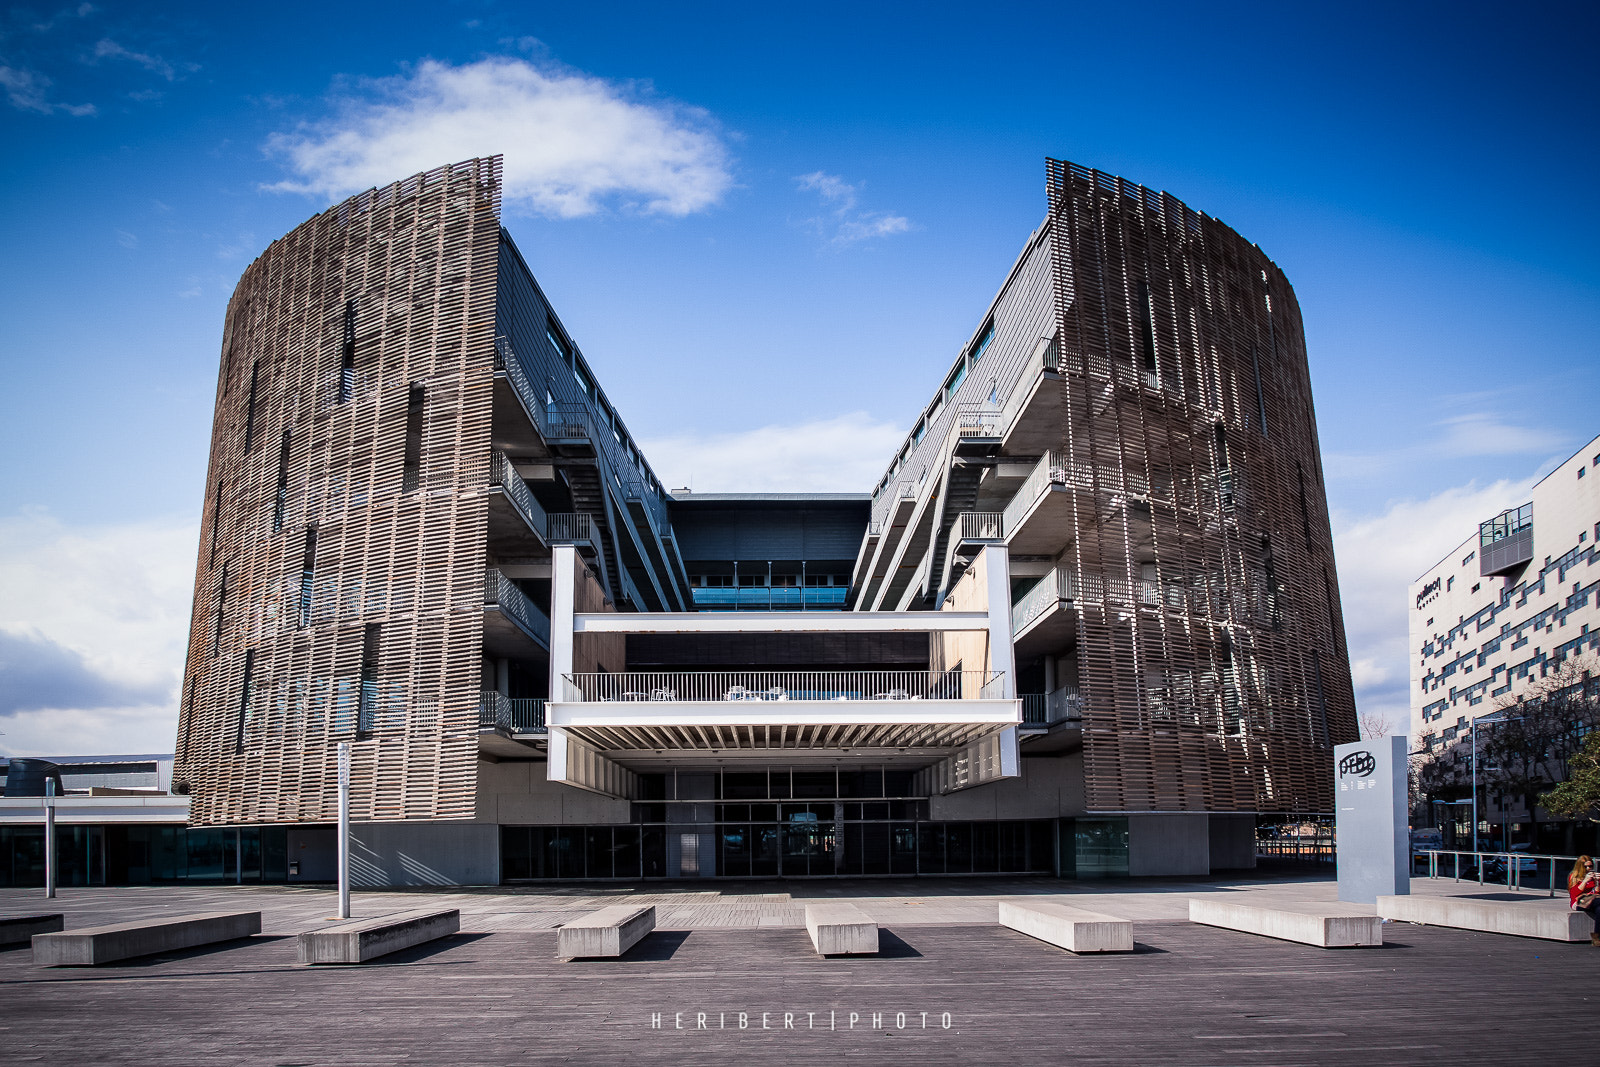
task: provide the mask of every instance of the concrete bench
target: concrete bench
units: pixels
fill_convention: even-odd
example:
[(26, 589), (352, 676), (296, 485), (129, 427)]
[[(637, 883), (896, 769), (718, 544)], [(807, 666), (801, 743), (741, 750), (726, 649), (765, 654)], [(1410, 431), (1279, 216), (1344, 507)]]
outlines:
[(1568, 942), (1587, 942), (1594, 926), (1588, 914), (1570, 910), (1565, 902), (1554, 904), (1544, 901), (1506, 902), (1423, 895), (1377, 896), (1377, 913), (1384, 918), (1421, 924)]
[(0, 917), (0, 945), (27, 943), (36, 934), (60, 931), (64, 928), (64, 916), (60, 913), (37, 914)]
[(1379, 916), (1362, 914), (1350, 905), (1301, 904), (1288, 907), (1269, 907), (1231, 903), (1206, 899), (1189, 899), (1190, 921), (1325, 948), (1381, 946), (1383, 941), (1382, 920)]
[(600, 909), (562, 926), (558, 931), (558, 957), (564, 959), (620, 956), (654, 930), (656, 921), (655, 906), (614, 905)]
[(878, 927), (859, 907), (848, 903), (808, 904), (805, 909), (806, 926), (817, 952), (821, 955), (876, 954), (879, 950)]
[(41, 966), (93, 966), (121, 960), (249, 937), (261, 932), (261, 912), (201, 913), (75, 929), (71, 931), (36, 934), (32, 940), (34, 963)]
[(460, 909), (429, 910), (425, 909), (343, 922), (299, 934), (297, 940), (298, 961), (302, 964), (359, 964), (375, 958), (454, 934), (460, 930)]
[(1134, 947), (1132, 922), (1108, 915), (1050, 902), (1026, 902), (1000, 901), (999, 906), (999, 921), (1002, 925), (1075, 953), (1132, 952)]

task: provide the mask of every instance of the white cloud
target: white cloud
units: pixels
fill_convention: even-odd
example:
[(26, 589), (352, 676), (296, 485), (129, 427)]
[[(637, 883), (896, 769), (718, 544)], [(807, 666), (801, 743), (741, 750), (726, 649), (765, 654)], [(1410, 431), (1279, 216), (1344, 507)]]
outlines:
[(775, 425), (747, 431), (715, 435), (671, 437), (640, 441), (651, 463), (668, 488), (691, 486), (698, 492), (867, 492), (881, 475), (886, 456), (892, 455), (904, 437), (904, 428), (874, 420), (862, 411), (827, 419), (793, 425)]
[(1538, 427), (1519, 426), (1505, 421), (1495, 412), (1477, 411), (1450, 417), (1432, 423), (1433, 435), (1420, 443), (1379, 453), (1324, 453), (1329, 478), (1363, 478), (1414, 467), (1423, 464), (1479, 457), (1545, 454), (1563, 450), (1570, 442), (1566, 436)]
[[(0, 630), (11, 636), (10, 648), (32, 646), (49, 652), (60, 665), (59, 686), (62, 707), (50, 707), (49, 675), (39, 663), (30, 664), (33, 686), (46, 690), (0, 718), (0, 752), (66, 755), (127, 751), (170, 751), (176, 726), (176, 705), (187, 636), (197, 539), (195, 522), (170, 519), (71, 528), (42, 510), (0, 518)], [(73, 706), (72, 696), (95, 707)]]
[(95, 59), (114, 58), (128, 60), (169, 81), (175, 80), (175, 72), (171, 64), (159, 56), (147, 53), (135, 52), (108, 38), (103, 38), (94, 45), (93, 55)]
[(840, 177), (819, 171), (794, 178), (799, 190), (816, 192), (830, 215), (808, 219), (809, 225), (830, 244), (847, 245), (864, 240), (909, 232), (913, 227), (906, 217), (881, 212), (856, 210), (861, 186), (850, 184)]
[(1409, 667), (1407, 591), (1411, 583), (1476, 532), (1479, 521), (1528, 500), (1535, 478), (1514, 481), (1502, 480), (1483, 487), (1474, 482), (1448, 489), (1426, 499), (1394, 502), (1376, 515), (1333, 514), (1340, 590), (1358, 709), (1383, 716), (1399, 732), (1409, 732)]
[(12, 106), (20, 110), (46, 114), (60, 112), (79, 117), (95, 115), (97, 110), (93, 104), (76, 105), (54, 102), (49, 97), (50, 78), (33, 71), (0, 64), (0, 89), (4, 90), (8, 101)]
[(425, 59), (407, 76), (364, 81), (336, 102), (335, 118), (268, 139), (268, 152), (284, 159), (296, 178), (269, 188), (337, 197), (466, 158), (504, 153), (504, 199), (558, 219), (591, 215), (611, 203), (649, 213), (682, 216), (714, 206), (733, 184), (726, 150), (713, 120), (705, 111), (648, 97), (641, 89), (578, 73), (544, 69), (520, 58), (492, 57), (462, 67)]

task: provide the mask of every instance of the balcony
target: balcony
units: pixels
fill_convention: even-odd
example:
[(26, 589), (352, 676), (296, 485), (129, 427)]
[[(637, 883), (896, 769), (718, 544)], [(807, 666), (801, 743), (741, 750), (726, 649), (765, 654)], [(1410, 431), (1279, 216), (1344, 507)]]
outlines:
[(488, 568), (485, 573), (483, 602), (485, 610), (484, 633), (485, 647), (498, 656), (509, 658), (540, 658), (548, 651), (550, 640), (550, 620), (516, 584), (496, 569)]
[(479, 712), (479, 730), (498, 730), (513, 734), (542, 734), (546, 732), (545, 718), (546, 700), (539, 698), (511, 698), (493, 690), (485, 690), (480, 693)]
[(488, 520), (488, 540), (490, 551), (498, 556), (527, 556), (530, 548), (542, 549), (549, 544), (547, 514), (534, 497), (511, 460), (502, 451), (491, 452), (490, 477), (491, 495)]
[(1050, 451), (1043, 455), (1007, 505), (1001, 516), (1001, 525), (1006, 534), (1006, 542), (1013, 555), (1053, 555), (1073, 540), (1074, 530), (1070, 499), (1068, 495), (1069, 473), (1065, 458), (1060, 452)]
[(1020, 724), (1018, 701), (1002, 697), (1005, 676), (979, 671), (741, 671), (733, 672), (636, 672), (562, 675), (563, 702), (550, 705), (550, 727), (559, 727), (563, 739), (609, 762), (635, 768), (666, 762), (679, 767), (695, 759), (738, 760), (859, 758), (914, 766), (961, 755), (968, 747), (996, 743), (1001, 733)]
[(1492, 519), (1480, 524), (1480, 544), (1479, 549), (1480, 577), (1503, 574), (1533, 559), (1533, 515), (1531, 502), (1515, 509), (1509, 509)]
[[(542, 391), (536, 388), (506, 338), (496, 338), (494, 365), (497, 397), (496, 414), (515, 406), (521, 408), (526, 420), (538, 433), (544, 446), (556, 451), (577, 455), (594, 455), (594, 445), (591, 418), (587, 407), (580, 403), (549, 403)], [(517, 434), (497, 416), (495, 430), (495, 440), (520, 441), (525, 435)]]
[(1006, 454), (1036, 454), (1060, 443), (1061, 397), (1060, 349), (1054, 338), (1040, 338), (1030, 358), (1023, 366), (1020, 375), (1005, 391), (1005, 404), (1002, 411), (1003, 445)]
[(1012, 626), (1017, 655), (1029, 655), (1062, 647), (1076, 635), (1077, 617), (1072, 605), (1079, 597), (1078, 583), (1073, 572), (1063, 566), (1051, 570), (1012, 606)]
[(1047, 727), (1067, 722), (1081, 721), (1084, 702), (1076, 686), (1066, 686), (1047, 694), (1021, 694), (1024, 725), (1030, 727)]
[(840, 611), (845, 607), (848, 591), (845, 586), (825, 587), (763, 587), (696, 587), (692, 589), (694, 607), (701, 611)]
[(550, 545), (565, 544), (575, 545), (585, 557), (593, 559), (598, 553), (601, 542), (593, 517), (587, 513), (549, 513), (546, 518), (547, 541)]

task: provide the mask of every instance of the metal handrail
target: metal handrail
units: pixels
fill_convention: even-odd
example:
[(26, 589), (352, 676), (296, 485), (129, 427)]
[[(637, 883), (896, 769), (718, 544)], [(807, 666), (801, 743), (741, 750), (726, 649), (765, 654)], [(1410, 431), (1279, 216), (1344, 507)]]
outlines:
[(546, 512), (534, 497), (508, 457), (503, 452), (495, 451), (491, 453), (490, 483), (501, 487), (507, 499), (532, 531), (548, 544), (548, 526)]
[(1061, 452), (1051, 451), (1043, 455), (1002, 512), (1002, 523), (1005, 530), (1015, 533), (1026, 514), (1040, 496), (1053, 484), (1066, 484), (1065, 462)]
[(1521, 864), (1509, 862), (1512, 857), (1538, 860), (1543, 859), (1550, 861), (1548, 890), (1547, 895), (1553, 897), (1555, 893), (1556, 860), (1560, 860), (1575, 863), (1579, 857), (1575, 855), (1551, 854), (1511, 851), (1485, 851), (1421, 849), (1412, 851), (1413, 856), (1423, 855), (1428, 857), (1428, 878), (1439, 878), (1439, 856), (1454, 856), (1454, 881), (1461, 881), (1461, 856), (1475, 857), (1471, 867), (1476, 870), (1478, 883), (1484, 885), (1483, 862), (1477, 857), (1502, 858), (1506, 860), (1506, 887), (1512, 889), (1522, 889)]
[(1047, 612), (1060, 600), (1076, 600), (1078, 595), (1077, 583), (1074, 574), (1070, 571), (1058, 566), (1049, 572), (1012, 607), (1012, 624), (1013, 634), (1020, 632), (1024, 627)]
[(741, 671), (733, 672), (636, 672), (563, 675), (565, 699), (580, 702), (647, 701), (699, 702), (724, 701), (955, 700), (979, 700), (984, 687), (1002, 676), (999, 672), (969, 671)]
[(597, 528), (593, 518), (589, 513), (549, 513), (547, 519), (548, 542), (552, 544), (574, 544), (587, 541), (598, 548), (599, 542)]
[(1003, 513), (987, 512), (961, 512), (959, 516), (959, 540), (999, 540), (1004, 538)]
[(1084, 700), (1076, 686), (1063, 686), (1050, 693), (1020, 694), (1023, 704), (1023, 723), (1031, 725), (1052, 725), (1062, 722), (1081, 720)]
[(485, 570), (484, 605), (497, 607), (520, 625), (526, 631), (548, 646), (550, 639), (550, 621), (543, 611), (538, 608), (517, 585), (493, 567)]
[(480, 692), (479, 713), (479, 725), (481, 729), (501, 728), (514, 733), (541, 732), (546, 729), (545, 710), (546, 700), (542, 698), (512, 698), (493, 690), (484, 690)]

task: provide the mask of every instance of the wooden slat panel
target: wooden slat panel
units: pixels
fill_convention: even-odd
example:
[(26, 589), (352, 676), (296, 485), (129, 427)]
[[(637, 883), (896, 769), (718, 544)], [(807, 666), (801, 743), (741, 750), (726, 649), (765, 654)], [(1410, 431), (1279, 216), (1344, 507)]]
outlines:
[[(351, 198), (276, 241), (246, 272), (228, 306), (175, 776), (192, 790), (192, 819), (198, 825), (334, 819), (336, 744), (353, 739), (353, 815), (365, 819), (470, 817), (474, 813), (488, 454), (499, 230), (500, 160), (496, 157), (448, 166)], [(401, 486), (406, 410), (413, 382), (427, 386), (422, 486), (408, 493)], [(357, 737), (365, 626), (381, 625), (372, 715)], [(307, 529), (316, 526), (316, 566), (309, 625), (300, 626), (301, 569)], [(343, 326), (348, 300), (355, 300), (355, 359), (347, 394), (342, 390)], [(274, 528), (283, 430), (291, 434), (282, 529)], [(215, 637), (224, 566), (227, 577), (220, 642)], [(252, 654), (250, 700), (242, 701), (246, 653)]]

